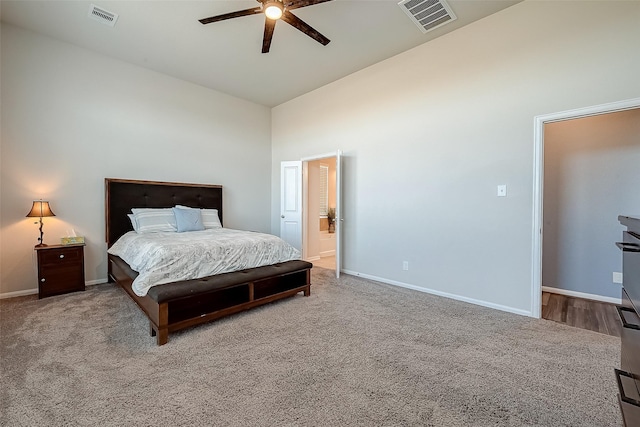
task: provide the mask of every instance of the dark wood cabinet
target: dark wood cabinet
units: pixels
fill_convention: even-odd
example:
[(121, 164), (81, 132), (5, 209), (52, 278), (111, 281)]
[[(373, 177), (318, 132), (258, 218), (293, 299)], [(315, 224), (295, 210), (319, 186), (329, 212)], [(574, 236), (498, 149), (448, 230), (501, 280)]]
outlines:
[(622, 304), (617, 308), (622, 325), (621, 342), (621, 354), (620, 369), (615, 370), (619, 393), (618, 398), (625, 427), (640, 426), (640, 310), (638, 297), (640, 293), (640, 218), (620, 216), (618, 221), (628, 229), (624, 231), (622, 241), (617, 243), (623, 254), (623, 277)]
[(84, 245), (50, 245), (52, 246), (36, 247), (38, 264), (38, 276), (39, 298), (72, 292), (85, 290), (84, 259)]

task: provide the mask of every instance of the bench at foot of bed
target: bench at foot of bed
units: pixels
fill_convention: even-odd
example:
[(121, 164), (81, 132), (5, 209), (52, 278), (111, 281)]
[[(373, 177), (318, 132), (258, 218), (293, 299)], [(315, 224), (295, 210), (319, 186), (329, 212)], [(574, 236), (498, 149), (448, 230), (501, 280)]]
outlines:
[(138, 296), (131, 290), (132, 270), (119, 258), (109, 254), (110, 274), (137, 303), (149, 318), (152, 337), (156, 335), (157, 345), (166, 344), (170, 333), (269, 303), (281, 299), (289, 297), (301, 292), (306, 296), (310, 295), (310, 275), (311, 263), (297, 260), (196, 279), (154, 286), (150, 288), (147, 295), (143, 297)]

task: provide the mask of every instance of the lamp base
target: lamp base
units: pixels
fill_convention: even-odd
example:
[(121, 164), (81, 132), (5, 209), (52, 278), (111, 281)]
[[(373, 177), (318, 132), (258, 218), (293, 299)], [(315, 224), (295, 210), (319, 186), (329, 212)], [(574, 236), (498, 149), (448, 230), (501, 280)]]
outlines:
[(46, 247), (49, 245), (41, 243), (34, 246), (37, 248)]

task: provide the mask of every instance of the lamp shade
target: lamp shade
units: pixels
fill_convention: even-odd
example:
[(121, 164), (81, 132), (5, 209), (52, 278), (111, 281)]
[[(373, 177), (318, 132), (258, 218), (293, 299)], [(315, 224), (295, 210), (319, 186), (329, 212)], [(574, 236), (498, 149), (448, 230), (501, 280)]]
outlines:
[(55, 216), (50, 207), (48, 201), (44, 201), (40, 200), (41, 201), (34, 201), (30, 212), (25, 217), (50, 217)]

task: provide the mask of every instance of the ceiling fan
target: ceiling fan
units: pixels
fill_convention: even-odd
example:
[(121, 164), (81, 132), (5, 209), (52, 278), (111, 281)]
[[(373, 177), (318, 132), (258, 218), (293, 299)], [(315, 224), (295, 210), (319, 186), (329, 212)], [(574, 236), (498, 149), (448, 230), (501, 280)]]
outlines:
[(317, 41), (323, 45), (327, 45), (330, 40), (306, 23), (291, 13), (290, 11), (295, 9), (329, 1), (332, 0), (256, 0), (262, 5), (257, 7), (205, 18), (198, 20), (203, 24), (207, 24), (234, 18), (263, 13), (265, 14), (265, 23), (262, 50), (262, 53), (269, 53), (271, 42), (276, 22), (280, 19)]

